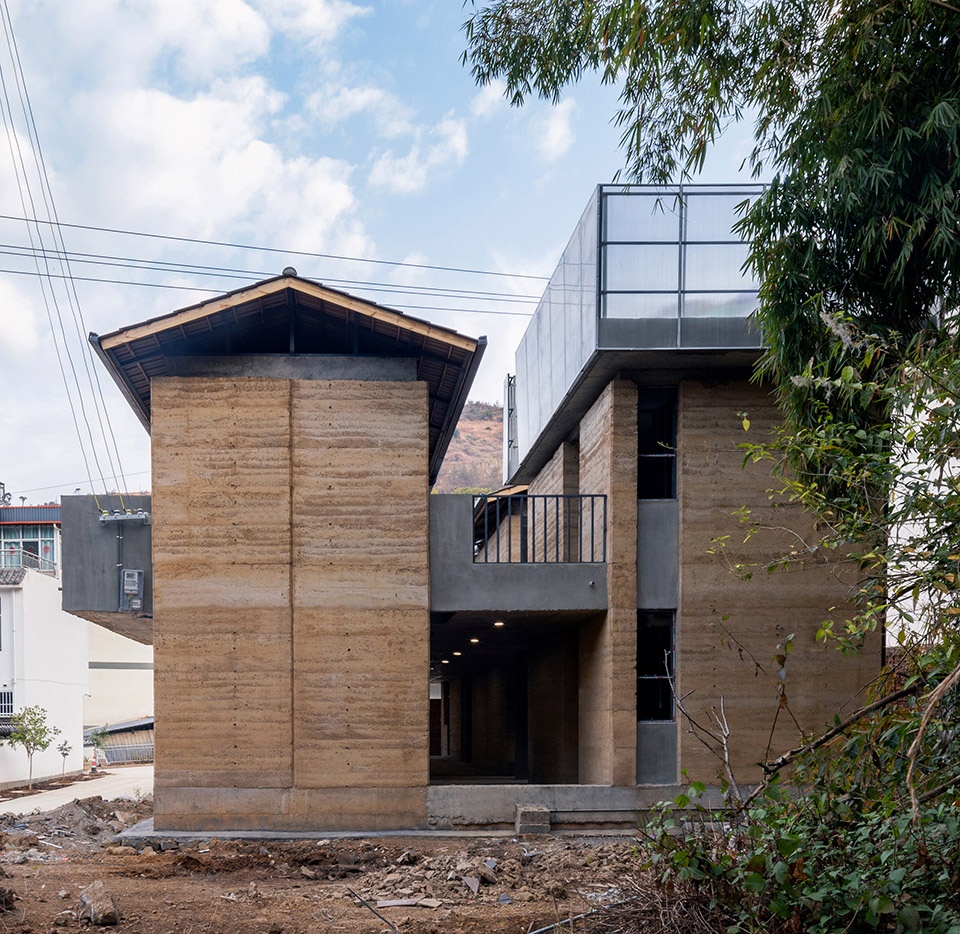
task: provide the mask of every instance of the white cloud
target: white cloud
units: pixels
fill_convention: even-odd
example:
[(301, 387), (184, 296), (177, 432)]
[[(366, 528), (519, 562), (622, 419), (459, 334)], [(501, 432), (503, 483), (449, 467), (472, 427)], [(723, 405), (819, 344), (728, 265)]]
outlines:
[(506, 86), (504, 82), (498, 79), (483, 87), (473, 98), (470, 104), (470, 112), (479, 119), (487, 119), (495, 114), (508, 108), (508, 103), (503, 96)]
[[(376, 161), (371, 171), (369, 180), (372, 185), (383, 187), (398, 193), (410, 193), (424, 190), (431, 174), (463, 163), (468, 151), (467, 132), (464, 120), (447, 117), (427, 133), (418, 133), (417, 138), (410, 150), (405, 156), (398, 156), (391, 150), (384, 152)], [(424, 143), (424, 136), (436, 141)]]
[(371, 14), (371, 8), (357, 5), (343, 0), (254, 0), (254, 4), (273, 27), (281, 31), (298, 36), (314, 44), (332, 42), (353, 19)]
[(577, 106), (572, 98), (568, 98), (551, 107), (538, 129), (537, 147), (542, 157), (548, 161), (553, 161), (563, 156), (571, 147), (575, 141), (575, 137), (572, 126), (572, 119)]
[(16, 357), (35, 350), (38, 345), (38, 334), (39, 314), (34, 305), (34, 300), (10, 281), (5, 279), (0, 279), (0, 344), (0, 360), (7, 358), (5, 366), (11, 365)]
[(331, 83), (310, 95), (306, 102), (306, 111), (319, 122), (328, 126), (334, 126), (360, 114), (369, 114), (373, 120), (377, 134), (386, 138), (393, 138), (413, 131), (412, 110), (398, 98), (381, 88), (371, 85), (359, 87), (345, 86)]
[(173, 73), (181, 78), (205, 80), (256, 59), (269, 50), (270, 31), (264, 19), (244, 0), (166, 0), (162, 3), (129, 3), (124, 0), (93, 0), (80, 4), (49, 3), (49, 15), (54, 17), (65, 48), (84, 56), (84, 66), (77, 69), (77, 75), (95, 79), (108, 74), (116, 87), (144, 82), (154, 68), (169, 65)]

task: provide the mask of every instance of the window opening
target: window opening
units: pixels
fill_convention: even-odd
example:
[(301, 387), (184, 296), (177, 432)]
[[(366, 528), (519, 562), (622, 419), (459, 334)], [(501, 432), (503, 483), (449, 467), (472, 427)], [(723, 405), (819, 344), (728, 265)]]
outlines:
[(674, 719), (674, 698), (672, 681), (674, 673), (674, 610), (654, 611), (638, 610), (637, 622), (637, 721), (669, 721)]
[(676, 499), (676, 393), (671, 390), (641, 390), (638, 401), (638, 499)]

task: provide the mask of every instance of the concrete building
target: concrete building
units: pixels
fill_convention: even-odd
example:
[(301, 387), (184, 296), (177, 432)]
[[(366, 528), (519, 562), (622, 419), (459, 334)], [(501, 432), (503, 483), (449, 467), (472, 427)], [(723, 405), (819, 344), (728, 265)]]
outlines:
[[(677, 708), (676, 691), (692, 720), (711, 728), (722, 709), (730, 730), (730, 758), (738, 783), (759, 780), (759, 765), (858, 704), (883, 662), (880, 634), (852, 658), (814, 640), (821, 621), (831, 613), (841, 619), (855, 588), (855, 569), (795, 558), (789, 570), (742, 579), (728, 568), (798, 552), (812, 529), (800, 509), (767, 494), (774, 482), (765, 464), (744, 465), (740, 442), (766, 439), (779, 421), (770, 391), (750, 381), (761, 343), (750, 322), (757, 288), (741, 271), (748, 249), (731, 231), (739, 204), (760, 192), (758, 187), (690, 187), (682, 190), (601, 185), (593, 194), (516, 353), (516, 374), (505, 384), (505, 477), (513, 488), (471, 506), (442, 496), (431, 514), (432, 662), (440, 685), (444, 783), (431, 789), (431, 817), (440, 823), (476, 825), (509, 820), (511, 802), (542, 804), (562, 823), (629, 820), (646, 804), (672, 797), (684, 774), (713, 785), (721, 782), (721, 760), (699, 740)], [(735, 514), (746, 508), (761, 528), (748, 542)], [(789, 638), (793, 646), (783, 667), (773, 660)], [(470, 784), (476, 771), (506, 785)], [(715, 540), (729, 535), (723, 556)], [(464, 545), (472, 529), (473, 553)]]
[[(25, 707), (40, 706), (46, 711), (48, 724), (61, 731), (49, 749), (34, 755), (33, 772), (34, 780), (60, 776), (62, 771), (79, 772), (82, 768), (82, 701), (87, 688), (87, 627), (60, 608), (58, 507), (0, 506), (0, 535), (3, 545), (0, 557), (0, 737), (10, 734), (10, 717)], [(0, 747), (0, 788), (26, 784), (29, 766), (23, 748)], [(73, 749), (65, 760), (55, 747), (65, 739)]]
[[(813, 638), (829, 607), (841, 614), (852, 589), (843, 569), (795, 562), (789, 571), (740, 580), (715, 552), (715, 539), (729, 534), (728, 561), (749, 562), (794, 549), (808, 522), (796, 508), (767, 496), (772, 480), (761, 464), (741, 468), (744, 412), (757, 439), (778, 423), (772, 398), (749, 379), (760, 345), (749, 319), (757, 289), (739, 273), (747, 249), (730, 232), (736, 205), (758, 189), (694, 188), (682, 192), (618, 186), (597, 188), (517, 352), (517, 373), (507, 381), (505, 459), (510, 488), (491, 498), (428, 495), (482, 352), (480, 341), (345, 295), (291, 274), (92, 340), (153, 438), (152, 568), (144, 564), (135, 610), (118, 599), (116, 548), (91, 503), (76, 502), (92, 573), (64, 590), (64, 604), (155, 645), (157, 708), (156, 827), (166, 829), (371, 829), (510, 825), (531, 805), (555, 826), (634, 822), (639, 808), (673, 794), (683, 772), (713, 783), (720, 763), (691, 735), (677, 709), (677, 691), (691, 717), (706, 724), (722, 706), (729, 724), (731, 761), (741, 783), (758, 778), (757, 764), (858, 701), (881, 664), (881, 637), (848, 659)], [(742, 544), (734, 512), (747, 507), (766, 529)], [(134, 518), (123, 521), (127, 544), (151, 532)], [(791, 634), (793, 649), (783, 667), (772, 659)]]

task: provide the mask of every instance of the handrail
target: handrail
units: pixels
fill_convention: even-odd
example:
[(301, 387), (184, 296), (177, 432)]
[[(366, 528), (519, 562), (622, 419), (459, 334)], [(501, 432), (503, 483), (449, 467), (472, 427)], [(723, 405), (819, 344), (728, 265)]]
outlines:
[(577, 494), (555, 495), (519, 493), (505, 495), (489, 494), (474, 497), (474, 563), (603, 563), (606, 559), (606, 496), (599, 494)]
[(55, 574), (57, 569), (56, 562), (32, 552), (25, 550), (22, 546), (6, 543), (0, 549), (0, 568), (24, 568), (37, 570), (43, 573)]

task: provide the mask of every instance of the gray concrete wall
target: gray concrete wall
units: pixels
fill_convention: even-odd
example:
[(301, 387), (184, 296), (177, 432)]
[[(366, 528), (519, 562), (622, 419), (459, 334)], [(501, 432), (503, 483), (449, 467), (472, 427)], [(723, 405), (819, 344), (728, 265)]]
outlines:
[(672, 721), (661, 721), (637, 722), (637, 785), (658, 785), (674, 783), (678, 778), (678, 722)]
[(678, 603), (679, 555), (679, 506), (677, 500), (638, 500), (637, 537), (637, 607), (649, 609), (675, 609)]
[(470, 495), (430, 495), (430, 545), (431, 611), (438, 612), (475, 611), (507, 612), (511, 611), (602, 610), (607, 606), (606, 572), (604, 564), (507, 564), (473, 563), (473, 501)]
[(120, 567), (144, 571), (143, 607), (138, 617), (149, 618), (153, 611), (153, 589), (151, 525), (135, 518), (118, 521), (100, 521), (101, 510), (151, 510), (151, 496), (140, 495), (108, 496), (77, 495), (62, 497), (61, 507), (63, 565), (62, 570), (62, 608), (67, 612), (92, 620), (140, 641), (150, 641), (127, 630), (131, 628), (149, 633), (151, 627), (142, 623), (138, 625), (130, 613), (119, 614), (120, 582)]
[[(601, 785), (533, 784), (519, 785), (499, 784), (495, 785), (432, 785), (428, 790), (429, 823), (435, 829), (505, 828), (513, 826), (517, 804), (545, 806), (551, 813), (551, 827), (556, 828), (618, 824), (636, 827), (644, 812), (662, 801), (669, 801), (684, 789), (679, 785), (671, 784), (630, 787)], [(723, 802), (718, 788), (709, 786), (701, 802), (710, 807), (720, 807)]]

